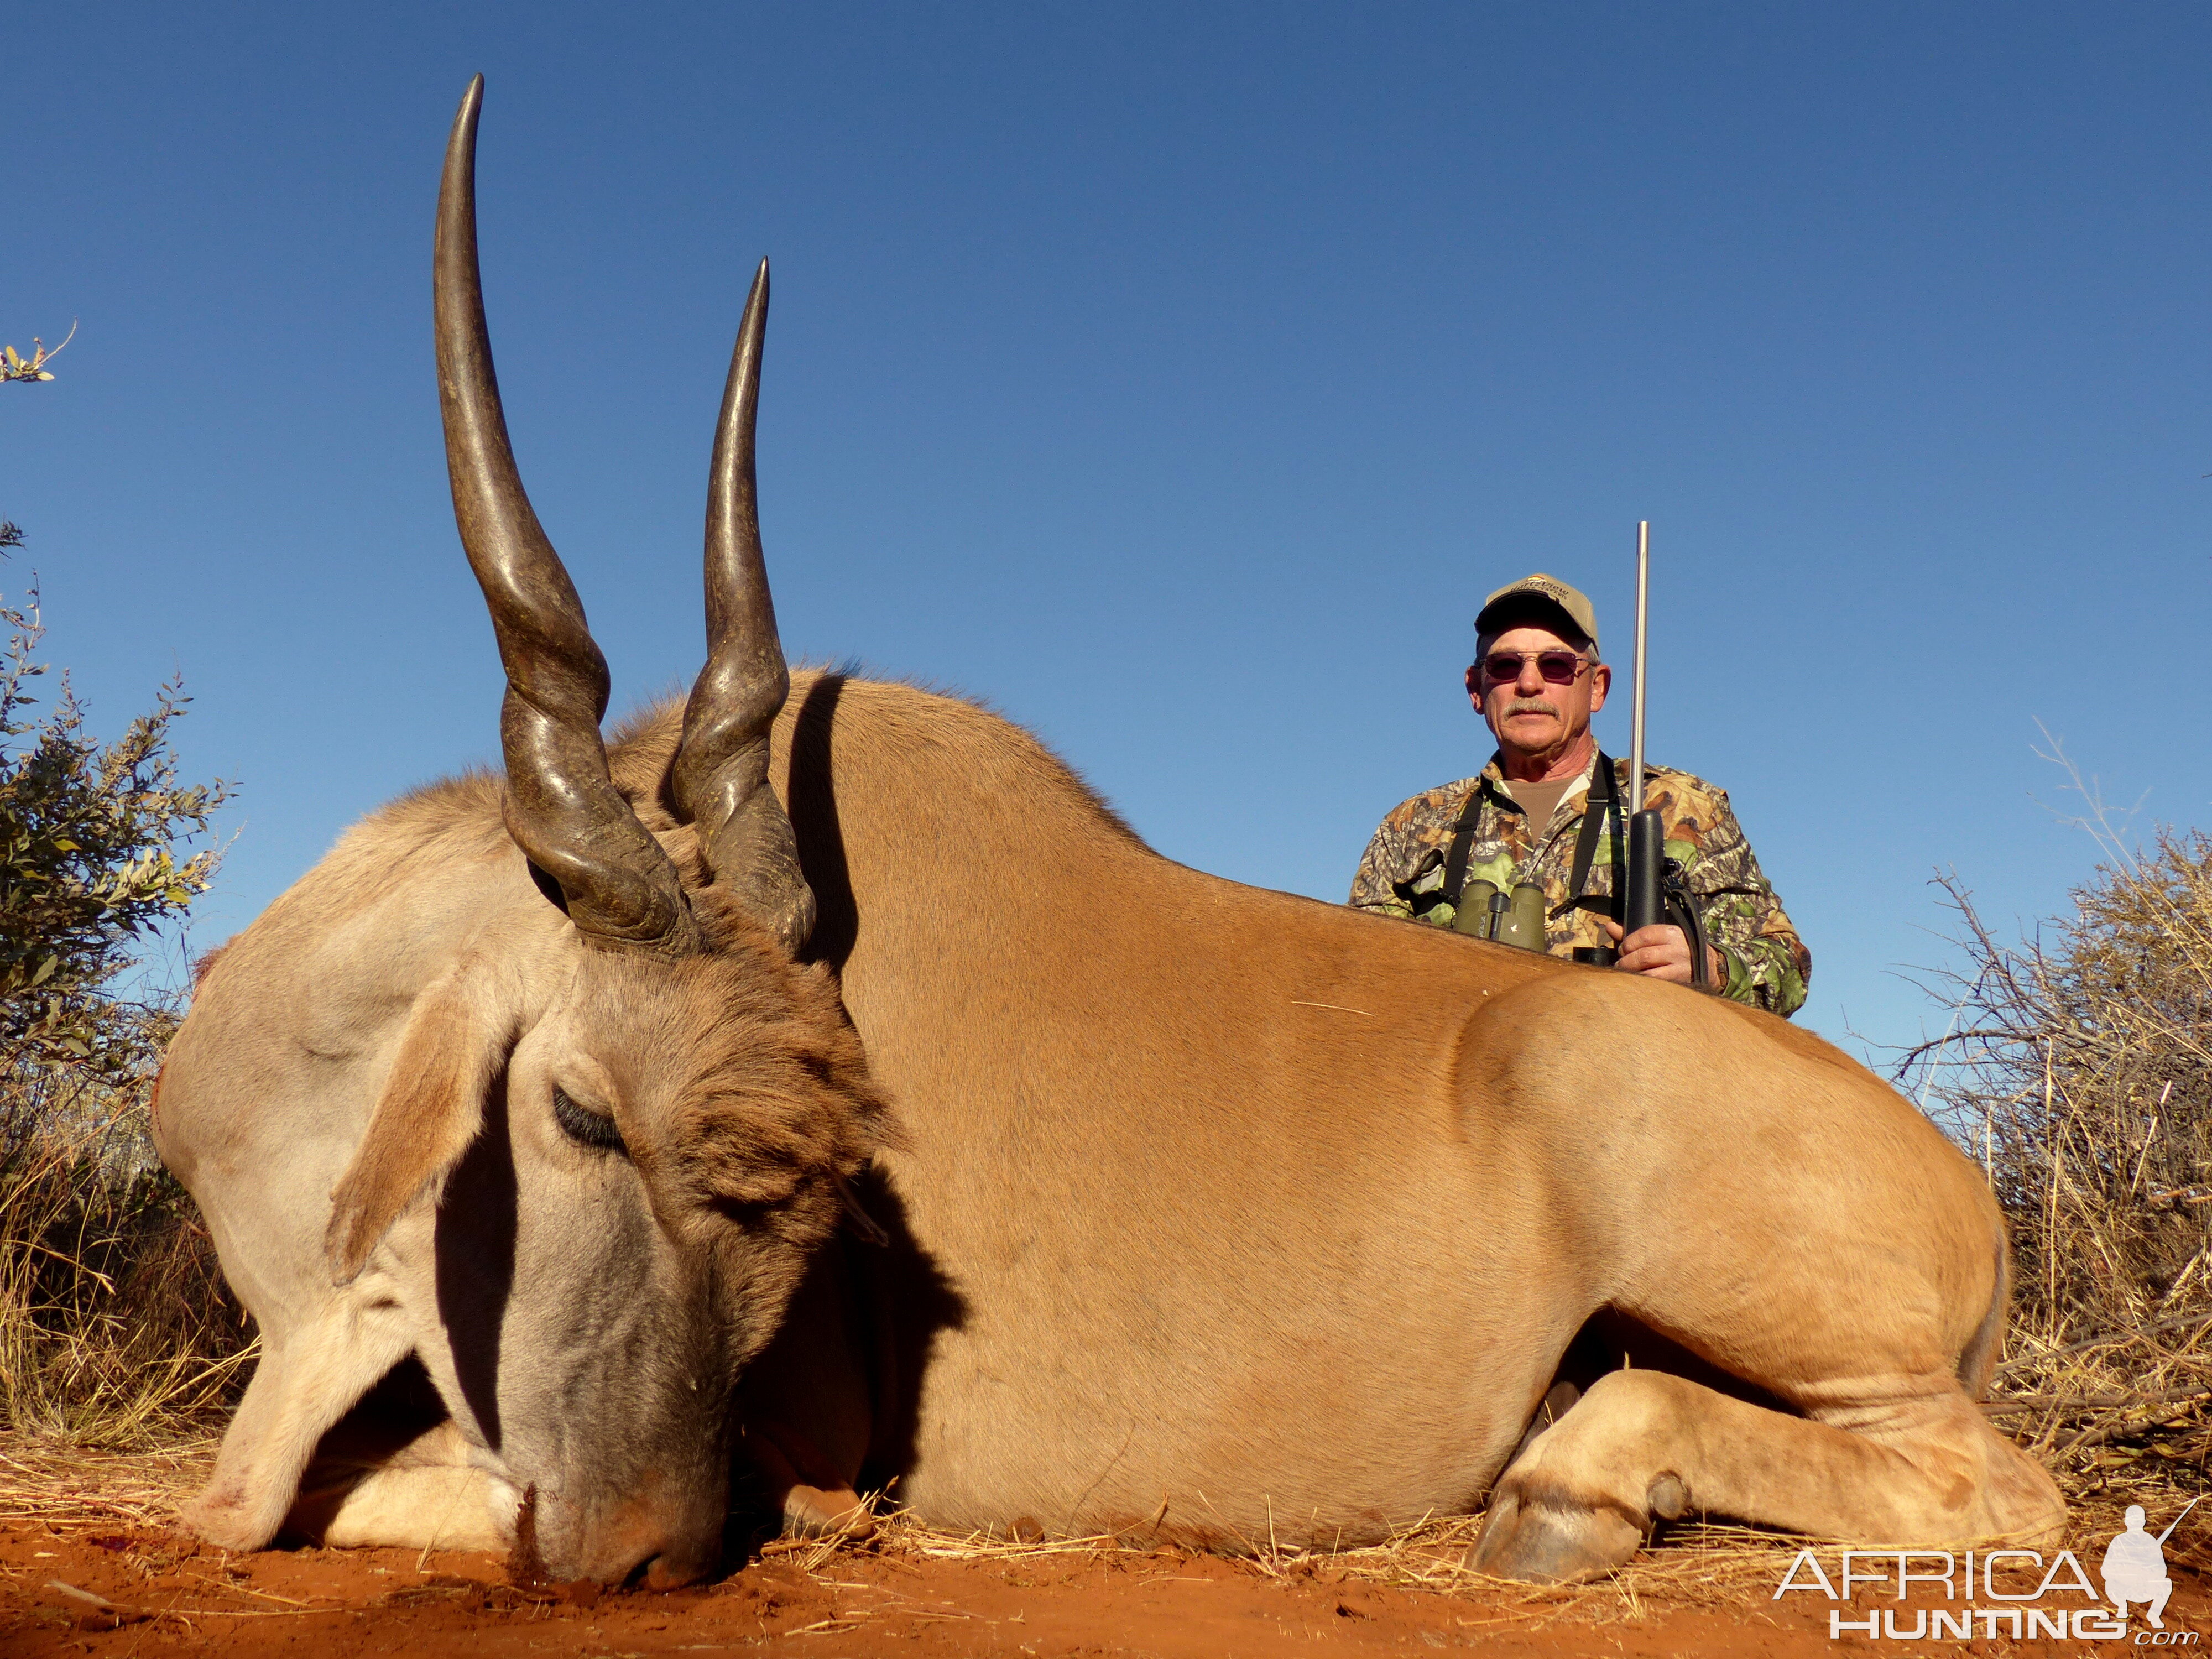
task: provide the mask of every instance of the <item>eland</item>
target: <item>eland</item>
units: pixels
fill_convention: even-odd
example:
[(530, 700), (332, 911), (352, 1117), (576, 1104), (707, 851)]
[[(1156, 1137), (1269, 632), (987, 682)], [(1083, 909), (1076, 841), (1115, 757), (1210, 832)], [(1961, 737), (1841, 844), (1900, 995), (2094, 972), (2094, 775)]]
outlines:
[(687, 1583), (718, 1562), (735, 1468), (763, 1482), (792, 1527), (839, 1525), (869, 1485), (935, 1524), (1168, 1537), (1235, 1551), (1262, 1540), (1364, 1544), (1420, 1516), (1487, 1510), (1469, 1565), (1503, 1576), (1571, 1579), (1625, 1562), (1660, 1521), (1692, 1510), (1891, 1547), (2051, 1536), (2065, 1519), (2053, 1482), (1977, 1410), (2005, 1326), (2007, 1237), (1979, 1172), (1912, 1107), (1857, 1063), (1782, 1020), (1700, 994), (1218, 879), (1158, 856), (1032, 735), (987, 711), (907, 685), (786, 669), (755, 512), (753, 434), (769, 294), (764, 263), (746, 304), (712, 453), (706, 556), (707, 663), (685, 704), (650, 708), (604, 742), (609, 673), (511, 454), (483, 314), (473, 212), (480, 78), (464, 98), (445, 158), (434, 260), (439, 381), (456, 517), (504, 662), (503, 769), (423, 787), (373, 813), (206, 967), (156, 1093), (156, 1144), (197, 1200), (264, 1349), (189, 1524), (235, 1550), (292, 1534), (332, 1544), (495, 1546), (550, 1577)]

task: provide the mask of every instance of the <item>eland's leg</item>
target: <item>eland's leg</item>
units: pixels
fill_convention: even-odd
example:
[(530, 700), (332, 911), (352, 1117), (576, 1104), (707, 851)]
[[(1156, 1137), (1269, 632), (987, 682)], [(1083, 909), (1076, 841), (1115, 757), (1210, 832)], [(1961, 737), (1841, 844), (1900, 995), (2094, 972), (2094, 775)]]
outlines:
[(506, 1551), (513, 1541), (519, 1498), (513, 1487), (471, 1462), (471, 1447), (449, 1419), (408, 1437), (380, 1435), (376, 1423), (360, 1424), (357, 1433), (345, 1434), (346, 1425), (327, 1438), (301, 1481), (300, 1493), (285, 1520), (285, 1530), (317, 1545), (333, 1547), (374, 1547)]
[(301, 1478), (324, 1435), (408, 1352), (407, 1335), (391, 1322), (339, 1302), (279, 1347), (274, 1344), (265, 1352), (224, 1437), (211, 1480), (180, 1513), (186, 1526), (212, 1544), (231, 1550), (258, 1550), (270, 1544), (295, 1501)]
[[(1470, 1052), (1511, 1054), (1502, 1073), (1468, 1067), (1468, 1086), (1494, 1090), (1540, 1145), (1558, 1237), (1575, 1243), (1595, 1300), (1770, 1403), (1739, 1400), (1666, 1368), (1610, 1371), (1500, 1476), (1470, 1564), (1489, 1572), (1539, 1579), (1588, 1577), (1627, 1559), (1656, 1517), (1696, 1510), (1875, 1546), (1939, 1547), (2002, 1537), (2034, 1543), (2063, 1530), (2065, 1507), (2047, 1474), (1990, 1427), (1971, 1397), (1986, 1381), (2003, 1335), (2008, 1242), (1984, 1175), (1905, 1100), (1818, 1038), (1753, 1011), (1617, 975), (1535, 981), (1490, 1002), (1469, 1024)], [(1583, 1056), (1607, 1042), (1623, 1057), (1603, 1112), (1589, 1111)]]
[(2030, 1545), (2057, 1535), (2064, 1527), (2064, 1506), (2047, 1474), (1992, 1430), (1953, 1376), (1898, 1378), (1850, 1404), (1828, 1405), (1805, 1419), (1744, 1402), (1663, 1371), (1630, 1370), (1607, 1374), (1553, 1427), (1538, 1437), (1499, 1480), (1468, 1565), (1495, 1576), (1547, 1581), (1592, 1577), (1624, 1563), (1639, 1547), (1655, 1519), (1673, 1519), (1692, 1509), (1812, 1534), (1902, 1546), (1950, 1547), (2001, 1538)]
[(384, 1461), (370, 1467), (349, 1467), (342, 1462), (317, 1460), (287, 1521), (287, 1528), (325, 1547), (383, 1547), (504, 1551), (512, 1543), (519, 1497), (507, 1483), (471, 1463), (471, 1449), (456, 1427), (448, 1420), (434, 1425)]
[(518, 1504), (512, 1488), (479, 1468), (452, 1466), (374, 1471), (346, 1493), (316, 1541), (328, 1547), (381, 1547), (505, 1553), (511, 1547)]

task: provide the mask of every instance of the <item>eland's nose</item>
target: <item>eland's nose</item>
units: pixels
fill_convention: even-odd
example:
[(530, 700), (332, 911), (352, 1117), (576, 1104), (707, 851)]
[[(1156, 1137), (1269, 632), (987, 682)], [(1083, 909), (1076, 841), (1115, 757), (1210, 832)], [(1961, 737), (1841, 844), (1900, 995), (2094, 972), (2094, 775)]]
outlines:
[(573, 1537), (577, 1574), (611, 1585), (639, 1583), (656, 1590), (677, 1588), (708, 1576), (720, 1561), (726, 1512), (726, 1486), (705, 1481), (689, 1490), (671, 1492), (671, 1484), (649, 1470), (629, 1494), (586, 1516)]

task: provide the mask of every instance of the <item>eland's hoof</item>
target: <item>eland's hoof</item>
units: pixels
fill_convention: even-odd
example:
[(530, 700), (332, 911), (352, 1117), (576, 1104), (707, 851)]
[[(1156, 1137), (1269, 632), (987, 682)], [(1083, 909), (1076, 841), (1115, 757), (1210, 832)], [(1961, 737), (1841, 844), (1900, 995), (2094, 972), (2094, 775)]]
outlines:
[(783, 1496), (781, 1509), (785, 1536), (795, 1538), (835, 1537), (854, 1543), (873, 1536), (876, 1522), (863, 1500), (849, 1487), (828, 1490), (800, 1483), (792, 1485)]
[(1501, 1492), (1495, 1496), (1480, 1533), (1463, 1559), (1465, 1567), (1491, 1577), (1539, 1583), (1580, 1582), (1603, 1576), (1632, 1559), (1643, 1541), (1643, 1528), (1612, 1508), (1563, 1507), (1525, 1501), (1517, 1495)]
[(835, 1537), (857, 1542), (874, 1536), (877, 1524), (869, 1507), (833, 1467), (826, 1462), (805, 1437), (781, 1425), (756, 1425), (746, 1438), (747, 1452), (769, 1486), (769, 1494), (781, 1515), (785, 1536), (793, 1538)]

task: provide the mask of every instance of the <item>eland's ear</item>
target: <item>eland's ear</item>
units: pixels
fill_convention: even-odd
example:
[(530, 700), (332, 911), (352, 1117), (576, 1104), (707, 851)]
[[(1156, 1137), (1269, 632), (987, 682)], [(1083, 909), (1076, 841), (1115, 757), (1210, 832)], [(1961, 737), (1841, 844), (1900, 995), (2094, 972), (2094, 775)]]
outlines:
[(498, 975), (467, 962), (426, 988), (412, 1006), (390, 1074), (352, 1160), (336, 1187), (325, 1243), (334, 1285), (353, 1281), (391, 1225), (429, 1184), (452, 1170), (482, 1127), (485, 1094), (513, 1042), (518, 1022), (512, 998), (497, 994)]

